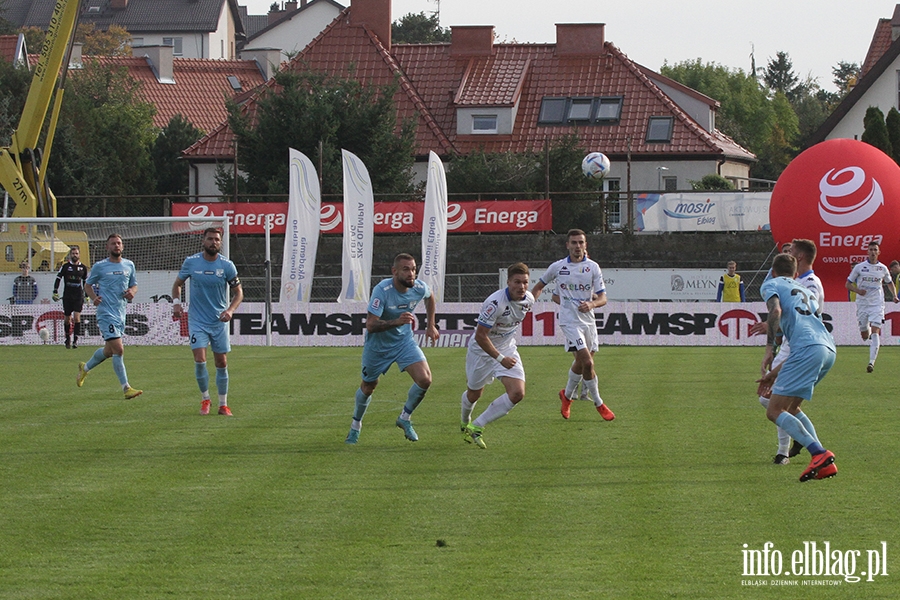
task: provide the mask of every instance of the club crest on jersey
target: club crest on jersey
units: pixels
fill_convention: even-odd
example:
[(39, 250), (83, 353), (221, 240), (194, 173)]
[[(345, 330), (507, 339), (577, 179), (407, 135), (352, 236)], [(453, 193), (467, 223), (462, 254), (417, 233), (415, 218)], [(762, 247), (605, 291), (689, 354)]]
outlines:
[(221, 269), (215, 269), (215, 276), (220, 278), (224, 276), (224, 269), (219, 268)]

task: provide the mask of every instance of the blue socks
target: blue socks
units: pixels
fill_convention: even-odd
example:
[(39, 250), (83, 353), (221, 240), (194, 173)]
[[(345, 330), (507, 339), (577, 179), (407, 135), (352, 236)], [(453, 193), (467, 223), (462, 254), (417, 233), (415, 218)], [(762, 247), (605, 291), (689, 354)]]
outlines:
[[(811, 435), (800, 419), (787, 412), (782, 412), (776, 420), (775, 423), (787, 432), (792, 438), (805, 446), (812, 455), (819, 454), (825, 451), (818, 439)], [(804, 419), (809, 422), (807, 417), (803, 415)]]
[(100, 347), (95, 352), (87, 362), (84, 369), (89, 371), (107, 359), (104, 353), (104, 348)]
[(223, 396), (227, 394), (228, 390), (229, 378), (228, 374), (227, 367), (223, 368), (216, 367), (216, 379), (217, 391), (219, 396)]
[(127, 375), (124, 363), (123, 356), (119, 355), (112, 356), (113, 369), (120, 383), (124, 388), (128, 383)]
[(195, 374), (200, 392), (204, 394), (208, 392), (209, 388), (209, 375), (206, 362), (195, 362)]
[(355, 396), (355, 409), (353, 419), (355, 421), (361, 422), (369, 404), (371, 397), (364, 394), (361, 389), (358, 389)]
[(408, 397), (404, 407), (404, 414), (411, 414), (422, 401), (427, 390), (420, 387), (415, 383), (413, 383), (408, 392)]

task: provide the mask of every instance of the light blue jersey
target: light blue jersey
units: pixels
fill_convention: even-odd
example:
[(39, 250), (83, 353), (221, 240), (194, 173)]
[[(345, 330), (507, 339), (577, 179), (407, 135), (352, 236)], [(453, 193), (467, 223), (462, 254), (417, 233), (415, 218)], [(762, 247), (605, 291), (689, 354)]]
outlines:
[(102, 297), (102, 301), (97, 307), (97, 318), (100, 323), (109, 322), (124, 327), (126, 312), (127, 301), (124, 296), (127, 289), (137, 285), (134, 262), (124, 258), (117, 262), (112, 262), (108, 258), (97, 262), (92, 266), (86, 284), (94, 285), (98, 295)]
[(781, 329), (793, 349), (816, 345), (826, 346), (834, 350), (835, 346), (831, 335), (818, 315), (819, 307), (817, 299), (808, 289), (793, 279), (781, 276), (766, 280), (761, 287), (762, 298), (767, 301), (774, 296), (778, 296), (782, 311), (780, 322)]
[(240, 283), (234, 263), (219, 253), (214, 261), (205, 260), (203, 251), (185, 259), (177, 277), (183, 281), (191, 280), (188, 315), (190, 325), (211, 326), (221, 323), (218, 318), (229, 306), (228, 289), (237, 287)]
[[(373, 290), (367, 311), (386, 321), (397, 319), (403, 313), (413, 313), (420, 301), (431, 296), (431, 291), (428, 285), (423, 281), (416, 279), (412, 288), (406, 289), (404, 293), (398, 292), (393, 283), (393, 277), (381, 281)], [(402, 326), (375, 333), (367, 333), (365, 344), (366, 349), (380, 354), (390, 354), (405, 344), (411, 343), (415, 344), (412, 326)]]

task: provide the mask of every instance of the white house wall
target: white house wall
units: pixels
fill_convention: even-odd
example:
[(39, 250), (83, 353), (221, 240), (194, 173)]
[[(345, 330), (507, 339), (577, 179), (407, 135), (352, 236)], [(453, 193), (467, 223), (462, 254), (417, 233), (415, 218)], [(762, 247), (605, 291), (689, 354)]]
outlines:
[(249, 41), (248, 47), (257, 48), (275, 48), (281, 50), (281, 61), (287, 61), (289, 57), (299, 53), (328, 25), (340, 14), (340, 9), (333, 4), (325, 2), (316, 2), (309, 5), (294, 16), (268, 31), (263, 32)]
[(892, 108), (898, 108), (898, 85), (900, 66), (900, 56), (893, 62), (852, 107), (848, 112), (826, 137), (826, 139), (860, 139), (864, 130), (863, 121), (867, 109), (871, 106), (878, 106), (885, 115)]

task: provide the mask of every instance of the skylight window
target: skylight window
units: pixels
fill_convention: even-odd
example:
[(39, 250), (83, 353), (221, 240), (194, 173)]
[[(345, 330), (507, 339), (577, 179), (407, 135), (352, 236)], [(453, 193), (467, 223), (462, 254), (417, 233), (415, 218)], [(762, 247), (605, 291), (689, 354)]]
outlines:
[(648, 142), (667, 143), (671, 142), (674, 122), (674, 117), (650, 117), (649, 119), (646, 140)]
[(231, 87), (232, 87), (233, 91), (238, 92), (242, 91), (242, 86), (238, 78), (232, 75), (227, 76), (227, 80)]
[(619, 121), (623, 104), (623, 97), (546, 97), (542, 99), (538, 124), (545, 125), (569, 125), (573, 123), (598, 125), (613, 124)]

